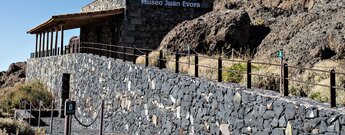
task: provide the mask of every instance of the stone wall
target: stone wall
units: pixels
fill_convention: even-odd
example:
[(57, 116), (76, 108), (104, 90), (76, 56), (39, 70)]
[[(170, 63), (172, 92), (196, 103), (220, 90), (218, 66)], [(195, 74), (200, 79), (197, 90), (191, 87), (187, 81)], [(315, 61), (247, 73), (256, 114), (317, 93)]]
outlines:
[[(218, 134), (232, 134), (281, 135), (285, 133), (288, 135), (307, 134), (329, 134), (327, 135), (345, 134), (345, 121), (344, 108), (328, 108), (329, 104), (323, 104), (305, 99), (292, 97), (286, 98), (279, 97), (277, 93), (254, 89), (248, 90), (235, 84), (219, 83), (154, 68), (146, 68), (140, 65), (135, 65), (117, 60), (85, 54), (71, 54), (69, 55), (49, 57), (38, 59), (29, 59), (27, 70), (27, 81), (38, 79), (47, 84), (55, 94), (58, 94), (61, 86), (61, 79), (62, 73), (71, 73), (71, 89), (70, 93), (72, 100), (76, 100), (77, 104), (77, 116), (81, 118), (84, 123), (89, 123), (96, 115), (98, 109), (95, 109), (100, 103), (103, 98), (105, 101), (105, 130), (115, 130), (130, 134)], [(99, 125), (95, 125), (91, 128), (97, 128)]]
[(95, 0), (95, 1), (85, 6), (81, 9), (82, 12), (99, 11), (106, 10), (110, 10), (118, 8), (124, 8), (126, 3), (125, 4), (125, 0)]

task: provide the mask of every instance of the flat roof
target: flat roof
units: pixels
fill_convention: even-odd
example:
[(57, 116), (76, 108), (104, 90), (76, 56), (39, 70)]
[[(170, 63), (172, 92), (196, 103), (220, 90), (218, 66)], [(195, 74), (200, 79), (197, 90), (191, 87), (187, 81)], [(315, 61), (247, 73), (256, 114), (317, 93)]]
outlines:
[(123, 14), (125, 9), (124, 8), (120, 8), (118, 9), (109, 10), (101, 11), (87, 12), (81, 13), (77, 13), (60, 15), (56, 15), (51, 18), (47, 21), (43, 23), (28, 31), (27, 33), (32, 34), (34, 34), (47, 31), (48, 30), (53, 28), (58, 27), (61, 25), (63, 25), (64, 30), (72, 29), (76, 28), (80, 28), (82, 26), (94, 23), (95, 22), (100, 19), (119, 14)]

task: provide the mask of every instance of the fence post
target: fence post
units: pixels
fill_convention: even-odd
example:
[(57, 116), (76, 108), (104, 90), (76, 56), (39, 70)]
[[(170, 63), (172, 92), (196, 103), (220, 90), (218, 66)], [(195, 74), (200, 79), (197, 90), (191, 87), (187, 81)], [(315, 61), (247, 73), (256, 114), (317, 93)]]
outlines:
[(26, 106), (27, 108), (26, 104), (22, 104), (24, 105), (24, 111), (26, 112), (27, 111), (26, 108), (27, 110)]
[(99, 52), (98, 56), (99, 54), (99, 57), (101, 57), (103, 53), (104, 52), (100, 49), (104, 49), (103, 48), (100, 44), (96, 45), (99, 46), (96, 48), (100, 51), (97, 52)]
[(114, 59), (117, 59), (117, 46), (113, 46), (113, 52), (114, 54), (113, 55)]
[(176, 51), (175, 53), (175, 59), (176, 57), (175, 64), (175, 73), (179, 73), (179, 55)]
[(136, 54), (136, 48), (133, 48), (133, 64), (136, 64), (136, 58), (135, 60)]
[(336, 85), (336, 80), (335, 71), (334, 69), (330, 71), (330, 101), (331, 107), (336, 107), (336, 87), (335, 89)]
[(91, 46), (91, 50), (93, 55), (96, 55), (96, 49), (95, 51), (96, 48), (94, 44), (90, 44)]
[(51, 115), (50, 128), (50, 132), (52, 135), (53, 131), (53, 120), (54, 106), (54, 100), (52, 100), (51, 105)]
[(159, 66), (159, 69), (162, 69), (163, 65), (163, 59), (162, 61), (163, 57), (163, 53), (161, 49), (159, 52), (159, 62), (158, 60), (159, 64), (158, 62)]
[(41, 115), (41, 109), (42, 101), (40, 101), (39, 104), (39, 110), (38, 123), (38, 127), (40, 127), (40, 123)]
[(250, 89), (251, 87), (251, 78), (252, 80), (251, 75), (251, 68), (252, 70), (251, 64), (251, 60), (248, 60), (247, 63), (247, 88)]
[(31, 126), (31, 120), (32, 108), (32, 103), (30, 101), (30, 109), (29, 122), (29, 126)]
[(283, 75), (284, 79), (284, 82), (283, 80), (284, 86), (284, 96), (288, 96), (289, 95), (288, 86), (289, 82), (288, 81), (288, 64), (285, 63), (283, 69), (284, 67), (284, 77)]
[(218, 82), (222, 82), (222, 59), (220, 56), (218, 59)]
[(198, 60), (198, 56), (196, 53), (195, 58), (195, 77), (199, 77), (198, 72), (198, 68), (199, 64)]
[(147, 50), (145, 50), (145, 66), (148, 67), (149, 63), (149, 51)]
[(106, 50), (107, 54), (107, 58), (111, 57), (110, 56), (109, 52), (110, 54), (109, 50), (110, 51), (109, 45), (106, 45), (107, 51)]
[(126, 49), (124, 45), (123, 47), (123, 62), (127, 61), (126, 60)]
[(103, 133), (102, 129), (103, 131), (103, 122), (104, 108), (104, 100), (102, 100), (101, 107), (101, 111), (100, 118), (101, 116), (100, 121), (100, 126), (99, 135), (102, 135)]

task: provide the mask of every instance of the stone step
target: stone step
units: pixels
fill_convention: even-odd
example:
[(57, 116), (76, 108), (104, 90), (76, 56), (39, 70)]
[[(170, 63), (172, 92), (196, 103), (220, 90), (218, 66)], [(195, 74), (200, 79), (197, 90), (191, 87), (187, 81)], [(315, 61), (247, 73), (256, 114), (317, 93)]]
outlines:
[[(15, 112), (15, 118), (19, 120), (22, 120), (28, 123), (29, 124), (31, 122), (30, 126), (38, 126), (38, 122), (40, 123), (40, 126), (48, 126), (46, 125), (48, 124), (43, 121), (42, 122), (42, 118), (52, 117), (51, 116), (51, 110), (41, 110), (41, 119), (39, 120), (38, 121), (39, 112), (38, 110), (31, 110), (31, 113), (30, 110), (26, 110), (16, 109)], [(53, 117), (58, 117), (58, 110), (54, 110), (53, 113)], [(30, 119), (31, 117), (31, 120)]]

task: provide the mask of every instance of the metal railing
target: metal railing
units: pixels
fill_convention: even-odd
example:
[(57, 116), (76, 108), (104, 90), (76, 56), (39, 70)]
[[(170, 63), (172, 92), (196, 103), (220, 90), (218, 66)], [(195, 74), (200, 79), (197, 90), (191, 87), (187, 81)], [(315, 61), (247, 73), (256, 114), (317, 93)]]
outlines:
[[(302, 67), (290, 66), (285, 63), (283, 65), (279, 64), (266, 63), (262, 62), (254, 62), (250, 60), (246, 61), (245, 60), (225, 59), (221, 57), (215, 58), (216, 57), (204, 56), (196, 54), (194, 56), (194, 62), (193, 66), (195, 71), (194, 76), (199, 77), (199, 67), (215, 70), (217, 73), (217, 82), (223, 82), (223, 72), (232, 72), (243, 75), (246, 75), (247, 80), (246, 81), (247, 88), (252, 88), (252, 78), (253, 76), (279, 79), (281, 84), (280, 89), (280, 93), (284, 96), (289, 96), (289, 81), (293, 82), (325, 87), (328, 87), (330, 92), (330, 107), (336, 107), (336, 90), (345, 90), (345, 88), (340, 87), (336, 86), (336, 75), (345, 75), (345, 73), (336, 72), (334, 69), (328, 71)], [(63, 54), (59, 54), (47, 55), (50, 56), (61, 55), (65, 54), (74, 53), (84, 53), (109, 57), (107, 58), (121, 59), (124, 61), (130, 61), (136, 64), (136, 58), (140, 56), (144, 57), (145, 61), (144, 65), (147, 67), (150, 65), (149, 62), (151, 58), (149, 57), (149, 53), (155, 50), (150, 49), (133, 47), (120, 46), (109, 44), (96, 43), (86, 42), (83, 42), (78, 46), (71, 47), (77, 51), (72, 51), (66, 47)], [(329, 85), (324, 85), (296, 79), (289, 77), (289, 69), (306, 70), (327, 73), (330, 77), (330, 81)], [(158, 61), (156, 66), (160, 69), (164, 68), (165, 62), (175, 62), (175, 73), (181, 73), (179, 64), (192, 64), (180, 61), (180, 58), (184, 56), (188, 56), (188, 54), (179, 52), (167, 52), (159, 51), (158, 59), (153, 59)], [(270, 66), (274, 66), (282, 70), (280, 76), (276, 76), (254, 73), (252, 71), (253, 64), (258, 65)], [(224, 62), (231, 62), (242, 63), (246, 65), (246, 71), (238, 70), (230, 70), (223, 67)], [(217, 66), (213, 67), (209, 65), (205, 65), (199, 64), (199, 58), (206, 58), (218, 61), (217, 62)], [(175, 60), (172, 61), (163, 57), (165, 55), (170, 55), (175, 56)], [(37, 56), (37, 54), (32, 54), (32, 56)], [(46, 54), (42, 52), (38, 54)]]

